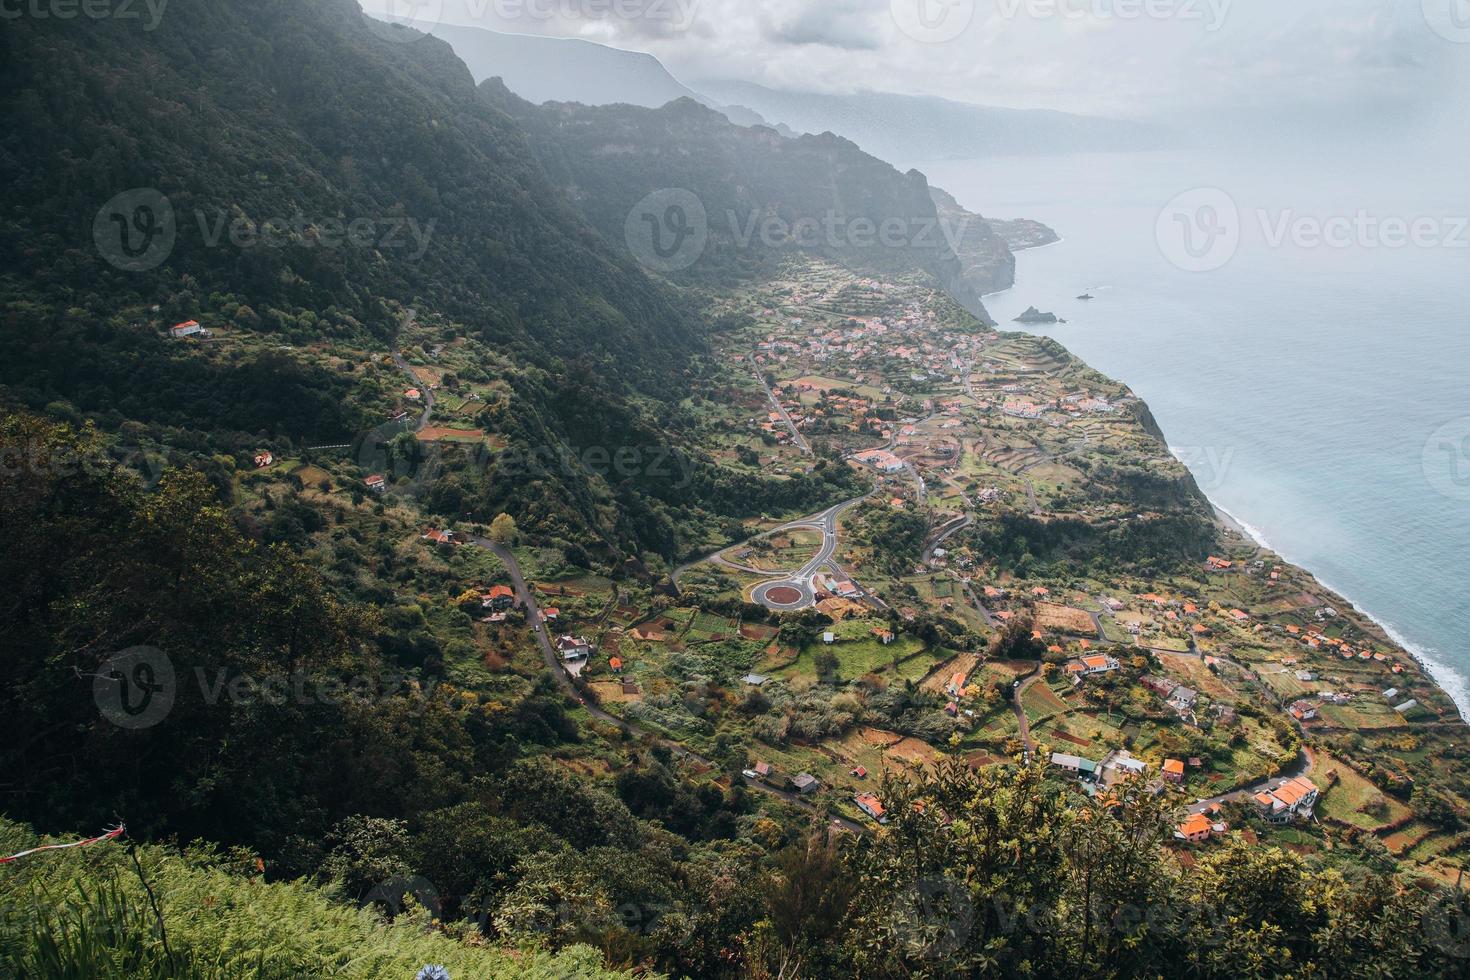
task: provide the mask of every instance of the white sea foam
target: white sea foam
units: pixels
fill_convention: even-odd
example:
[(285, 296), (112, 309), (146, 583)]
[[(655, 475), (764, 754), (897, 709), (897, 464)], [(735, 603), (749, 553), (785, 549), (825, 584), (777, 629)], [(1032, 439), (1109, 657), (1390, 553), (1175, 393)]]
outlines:
[[(1462, 719), (1467, 719), (1466, 709), (1470, 704), (1470, 679), (1438, 658), (1439, 651), (1415, 643), (1407, 638), (1399, 627), (1358, 604), (1353, 598), (1318, 575), (1317, 580), (1324, 588), (1346, 600), (1354, 610), (1370, 619), (1427, 671), (1434, 682), (1450, 697)], [(1216, 502), (1211, 501), (1214, 507), (1225, 515), (1261, 547), (1279, 555), (1287, 562), (1311, 572), (1310, 568), (1273, 547), (1263, 532)]]

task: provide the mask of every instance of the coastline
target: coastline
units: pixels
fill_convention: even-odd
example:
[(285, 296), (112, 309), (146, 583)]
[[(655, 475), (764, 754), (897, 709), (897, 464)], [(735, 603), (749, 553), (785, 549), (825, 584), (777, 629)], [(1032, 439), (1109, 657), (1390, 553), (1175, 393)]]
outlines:
[[(1296, 560), (1271, 545), (1264, 533), (1205, 494), (1217, 520), (1222, 526), (1281, 558), (1285, 562), (1307, 573), (1339, 606), (1348, 608), (1372, 624), (1390, 641), (1404, 651), (1453, 705), (1461, 721), (1470, 725), (1470, 678), (1435, 657), (1434, 653), (1410, 641), (1397, 626), (1367, 609), (1325, 580), (1307, 564)], [(1055, 243), (1014, 251), (1013, 255), (1063, 244), (1067, 238), (1060, 237)], [(1015, 289), (1017, 283), (1008, 288), (985, 294), (982, 298), (999, 295)], [(1020, 324), (1021, 332), (1027, 332), (1024, 324)]]
[[(1037, 251), (1066, 243), (1065, 237), (1059, 237), (1056, 241), (1047, 243), (1043, 245), (1029, 246), (1019, 249), (1012, 249), (1012, 256), (1019, 255), (1024, 252), (1030, 252)], [(1017, 287), (1017, 280), (1014, 275), (1011, 285), (1003, 288), (980, 294), (980, 300), (1006, 293)]]
[(1461, 720), (1470, 723), (1466, 708), (1470, 703), (1470, 681), (1453, 668), (1435, 659), (1428, 651), (1408, 640), (1396, 626), (1368, 610), (1342, 591), (1323, 579), (1309, 567), (1274, 547), (1262, 531), (1242, 519), (1211, 499), (1210, 503), (1218, 519), (1228, 528), (1281, 558), (1285, 562), (1307, 572), (1329, 595), (1372, 623), (1419, 665), (1432, 682), (1444, 693), (1455, 707)]

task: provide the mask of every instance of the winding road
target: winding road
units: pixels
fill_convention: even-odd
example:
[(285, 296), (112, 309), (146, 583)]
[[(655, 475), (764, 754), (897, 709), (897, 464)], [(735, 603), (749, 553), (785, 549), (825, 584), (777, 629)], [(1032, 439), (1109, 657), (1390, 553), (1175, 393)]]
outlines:
[(780, 526), (775, 531), (806, 529), (819, 531), (822, 535), (822, 543), (815, 555), (795, 573), (762, 584), (753, 589), (752, 598), (771, 609), (778, 611), (793, 611), (803, 609), (816, 604), (812, 581), (822, 568), (830, 564), (837, 567), (833, 561), (838, 545), (838, 520), (844, 512), (867, 499), (867, 494), (835, 505), (815, 515)]
[(412, 368), (399, 353), (394, 352), (390, 355), (395, 365), (405, 374), (412, 386), (420, 391), (422, 398), (423, 410), (417, 422), (410, 431), (417, 433), (428, 427), (432, 419), (435, 403), (434, 393), (428, 385), (421, 382), (413, 372)]
[[(524, 606), (528, 621), (533, 624), (533, 634), (546, 666), (564, 694), (578, 702), (592, 718), (637, 736), (650, 738), (667, 747), (675, 756), (715, 771), (720, 768), (716, 763), (699, 755), (678, 742), (672, 741), (608, 713), (587, 700), (583, 693), (566, 673), (542, 623), (541, 613), (533, 591), (529, 588), (513, 552), (508, 548), (487, 538), (474, 535), (464, 535), (465, 543), (490, 551), (506, 566), (518, 601)], [(819, 812), (817, 807), (801, 796), (746, 777), (745, 784), (749, 787), (780, 799), (810, 813)], [(853, 820), (841, 817), (832, 817), (831, 825), (856, 833), (865, 833), (867, 828)]]
[(805, 455), (812, 456), (813, 452), (809, 444), (801, 434), (785, 408), (780, 402), (770, 385), (766, 383), (765, 378), (751, 353), (746, 356), (758, 379), (766, 393), (773, 408), (780, 416), (792, 434), (794, 444), (798, 446)]

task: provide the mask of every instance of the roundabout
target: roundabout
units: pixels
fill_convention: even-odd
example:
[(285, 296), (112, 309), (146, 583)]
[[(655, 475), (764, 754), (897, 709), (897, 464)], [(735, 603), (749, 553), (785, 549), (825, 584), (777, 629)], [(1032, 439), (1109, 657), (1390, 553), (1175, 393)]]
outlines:
[(758, 585), (752, 592), (752, 598), (757, 602), (775, 611), (782, 612), (795, 611), (810, 607), (815, 601), (815, 597), (809, 584), (799, 580), (779, 580)]

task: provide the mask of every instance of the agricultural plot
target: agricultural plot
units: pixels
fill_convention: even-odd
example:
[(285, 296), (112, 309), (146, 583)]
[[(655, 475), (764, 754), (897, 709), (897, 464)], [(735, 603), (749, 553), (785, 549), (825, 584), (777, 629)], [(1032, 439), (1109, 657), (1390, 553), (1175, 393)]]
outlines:
[(416, 438), (422, 442), (440, 442), (455, 443), (471, 445), (490, 442), (490, 437), (481, 429), (451, 427), (441, 426), (430, 426), (418, 431)]
[(978, 665), (981, 657), (977, 654), (962, 654), (933, 669), (932, 674), (921, 684), (921, 689), (933, 693), (942, 693), (956, 674), (963, 675), (967, 681)]
[(1091, 638), (1096, 636), (1096, 628), (1091, 617), (1086, 611), (1052, 603), (1038, 603), (1036, 607), (1036, 626), (1043, 631), (1052, 631)]
[(1401, 857), (1418, 846), (1434, 832), (1434, 828), (1427, 824), (1415, 821), (1383, 837), (1384, 845), (1397, 857)]
[(1350, 704), (1344, 705), (1323, 704), (1319, 710), (1321, 717), (1327, 724), (1337, 727), (1360, 731), (1377, 731), (1404, 728), (1408, 723), (1406, 719), (1383, 703), (1372, 703), (1362, 696)]
[(870, 633), (871, 623), (864, 621), (849, 621), (833, 626), (840, 641), (829, 648), (820, 643), (810, 645), (788, 666), (779, 670), (782, 676), (792, 678), (800, 676), (816, 677), (816, 655), (825, 648), (837, 657), (839, 677), (849, 680), (871, 673), (882, 674), (892, 671), (895, 660), (899, 662), (898, 677), (908, 680), (918, 680), (929, 672), (940, 655), (924, 649), (923, 641), (911, 636), (899, 636), (893, 643), (885, 645)]
[(1040, 719), (1069, 711), (1068, 705), (1044, 682), (1029, 684), (1022, 695), (1021, 704), (1029, 722), (1034, 724)]
[[(1323, 754), (1318, 756), (1313, 778), (1318, 785), (1325, 788), (1317, 809), (1321, 816), (1373, 832), (1412, 815), (1408, 807), (1385, 794), (1345, 763), (1330, 756)], [(1338, 780), (1329, 787), (1329, 777), (1335, 771)]]
[(737, 621), (711, 613), (700, 611), (693, 618), (685, 635), (686, 640), (693, 643), (725, 640), (737, 635), (738, 629)]
[(1315, 692), (1318, 686), (1314, 683), (1310, 684), (1298, 680), (1290, 668), (1261, 668), (1256, 673), (1276, 695), (1284, 699), (1295, 699), (1304, 697)]
[(864, 728), (849, 733), (840, 740), (828, 743), (842, 758), (844, 764), (850, 767), (860, 765), (870, 770), (869, 783), (879, 774), (890, 769), (901, 769), (912, 764), (931, 765), (939, 761), (940, 753), (927, 743), (915, 738), (902, 736), (896, 733), (872, 728)]
[(1038, 744), (1050, 745), (1053, 750), (1099, 760), (1115, 745), (1121, 745), (1123, 737), (1120, 730), (1102, 721), (1093, 714), (1073, 713), (1068, 715), (1056, 717), (1034, 729), (1032, 734)]
[(1192, 656), (1161, 653), (1158, 657), (1168, 676), (1215, 700), (1231, 701), (1237, 697), (1236, 691), (1219, 676), (1211, 671), (1200, 659)]

